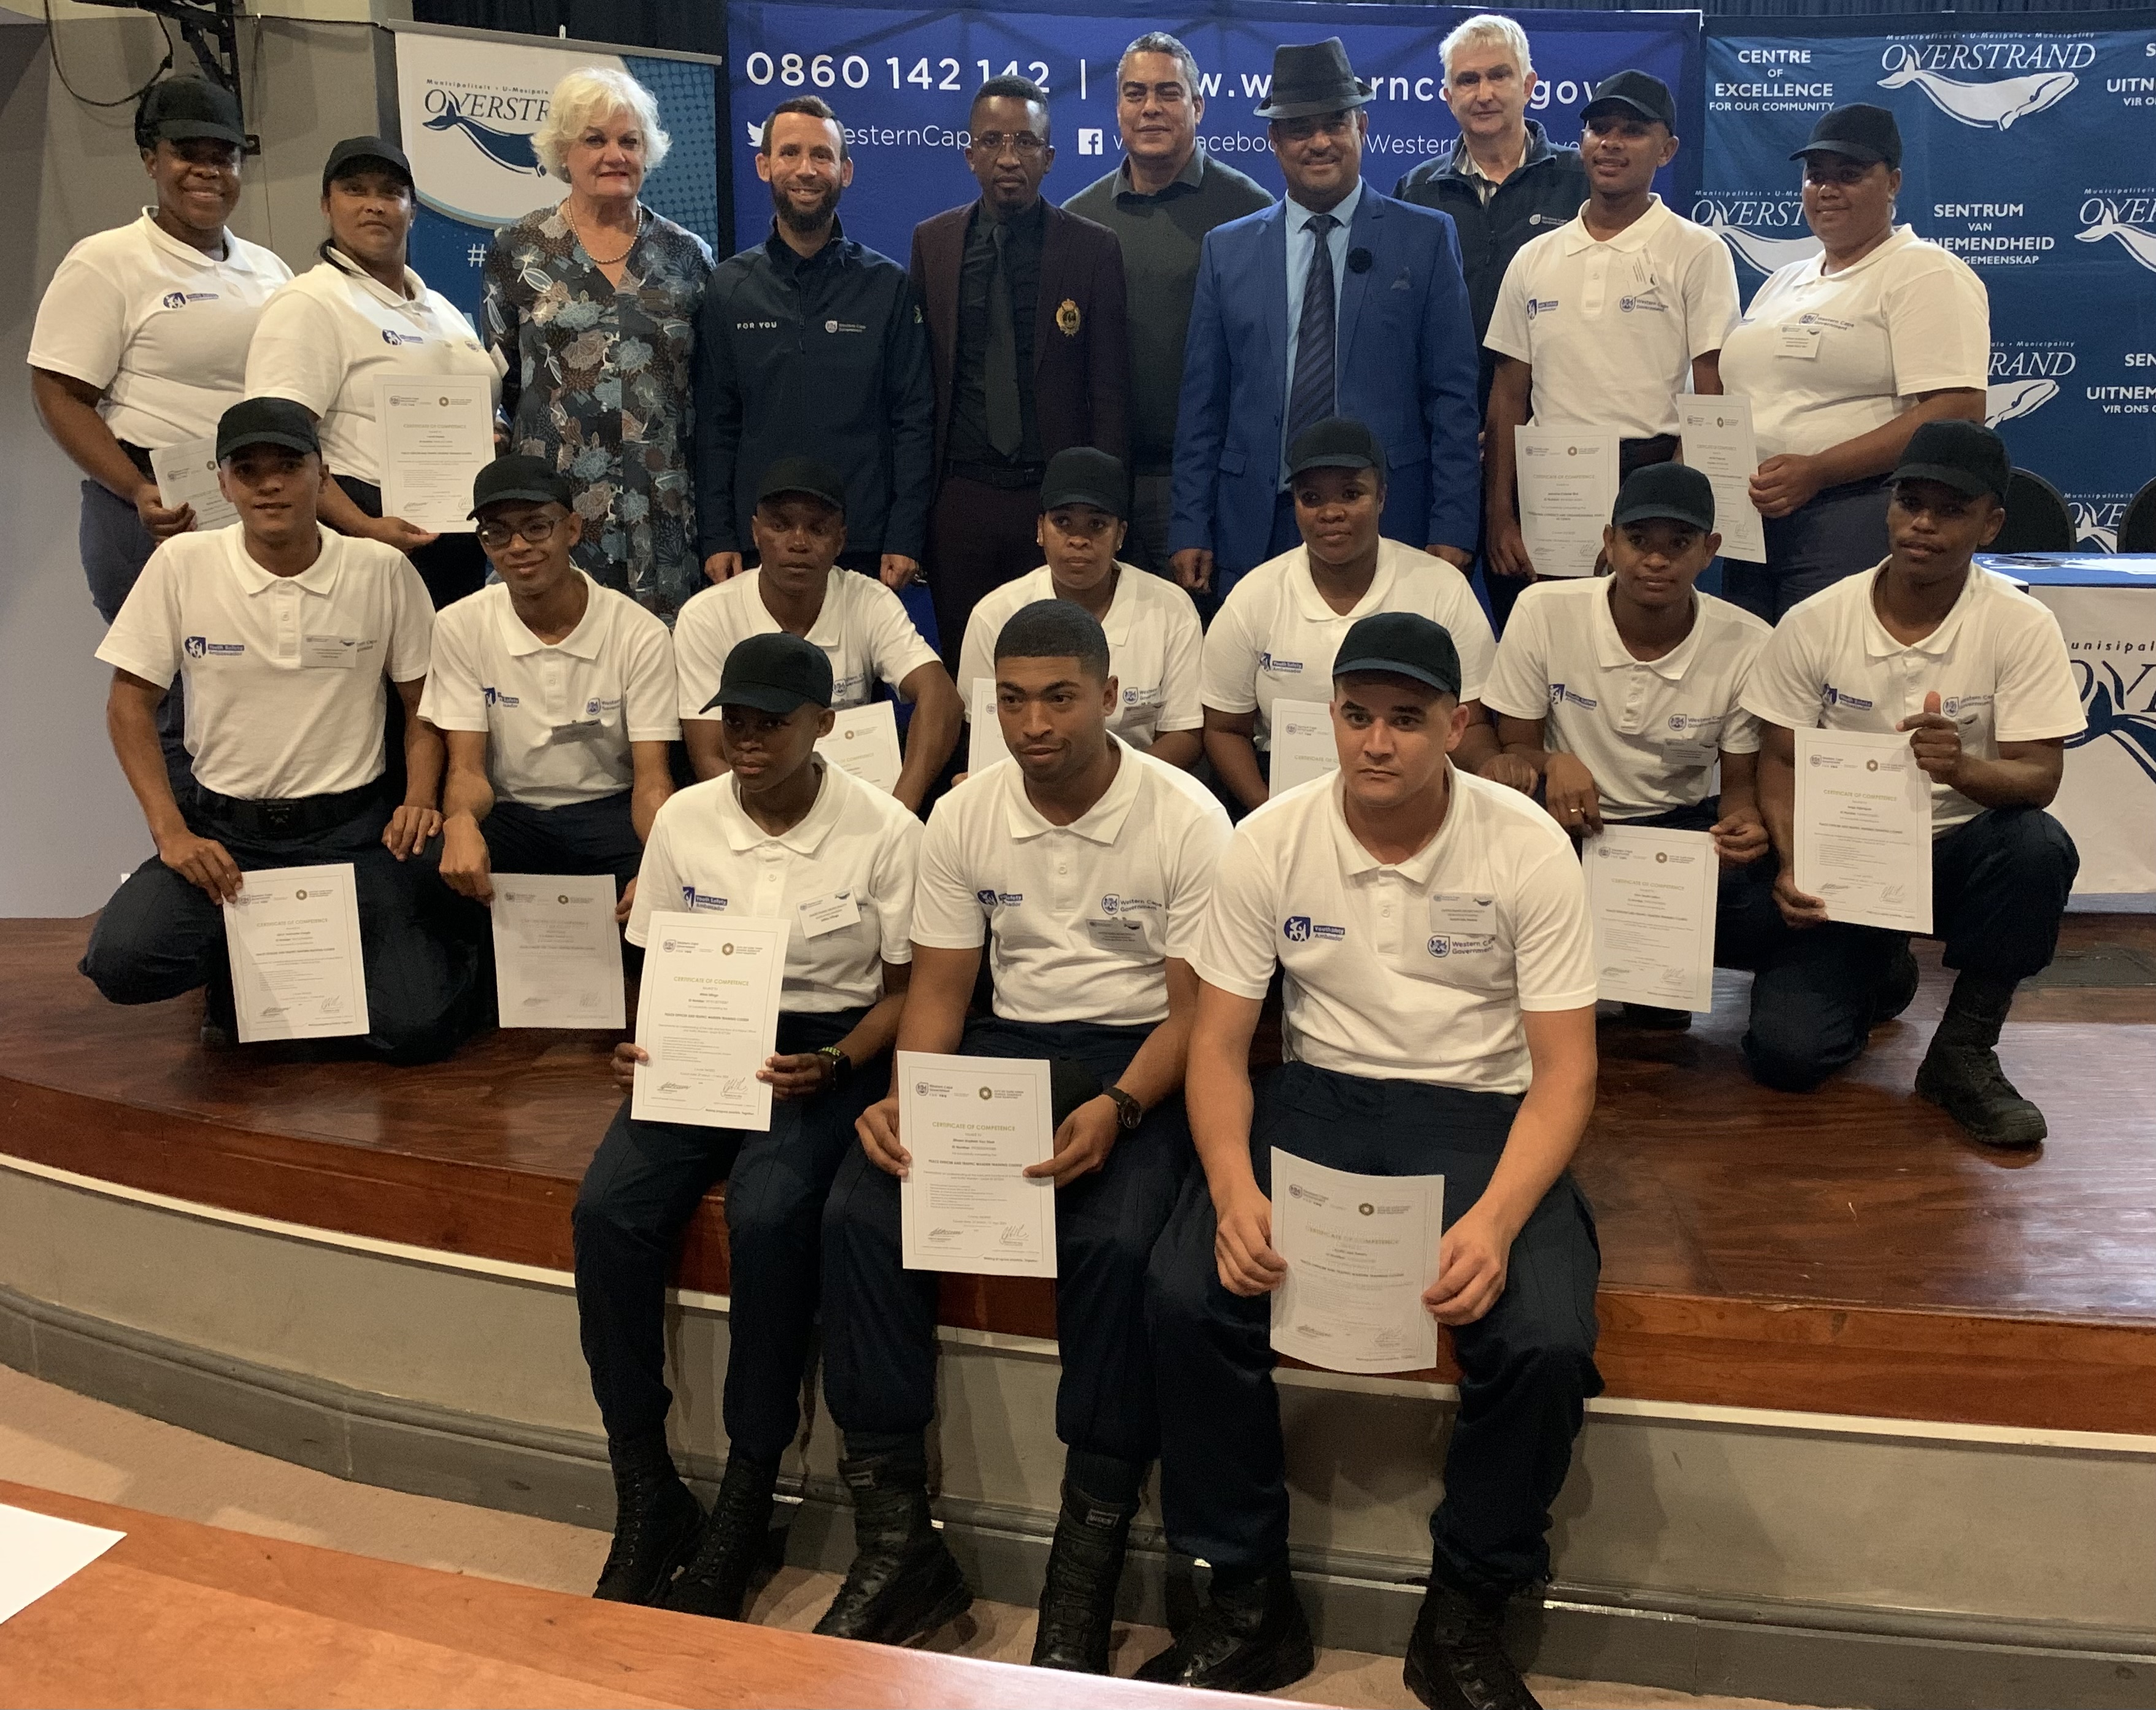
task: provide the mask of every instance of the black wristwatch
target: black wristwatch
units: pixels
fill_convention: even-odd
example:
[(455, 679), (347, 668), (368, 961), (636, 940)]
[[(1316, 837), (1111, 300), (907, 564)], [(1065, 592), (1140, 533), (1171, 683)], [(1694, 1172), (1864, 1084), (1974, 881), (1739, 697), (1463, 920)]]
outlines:
[(843, 1082), (854, 1067), (850, 1059), (839, 1045), (834, 1044), (820, 1049), (814, 1055), (826, 1061), (831, 1068), (831, 1084), (835, 1086)]
[(1117, 1108), (1119, 1127), (1125, 1131), (1134, 1130), (1144, 1118), (1145, 1108), (1134, 1096), (1118, 1086), (1111, 1084), (1104, 1087), (1103, 1093)]

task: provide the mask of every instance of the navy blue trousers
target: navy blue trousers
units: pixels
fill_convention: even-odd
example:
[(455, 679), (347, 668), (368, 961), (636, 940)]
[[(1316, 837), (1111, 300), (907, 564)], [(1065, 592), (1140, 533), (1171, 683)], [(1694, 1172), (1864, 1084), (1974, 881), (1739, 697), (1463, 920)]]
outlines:
[[(1451, 1332), (1461, 1374), (1459, 1409), (1443, 1471), (1444, 1497), (1430, 1522), (1436, 1553), (1461, 1584), (1508, 1592), (1547, 1575), (1549, 1509), (1564, 1482), (1586, 1401), (1603, 1387), (1594, 1361), (1599, 1255), (1590, 1209), (1568, 1173), (1551, 1188), (1513, 1244), (1506, 1290), (1483, 1319)], [(1222, 1567), (1259, 1569), (1286, 1559), (1290, 1504), (1266, 1297), (1236, 1297), (1218, 1278), (1215, 1212), (1203, 1172), (1194, 1170), (1153, 1257), (1147, 1291), (1163, 1428), (1161, 1499), (1170, 1548)], [(1269, 1192), (1270, 1151), (1275, 1146), (1327, 1167), (1371, 1174), (1443, 1173), (1447, 1227), (1479, 1199), (1489, 1184), (1520, 1102), (1517, 1096), (1353, 1076), (1290, 1063), (1258, 1080), (1250, 1150), (1258, 1185)]]
[[(634, 1119), (625, 1098), (587, 1170), (572, 1214), (575, 1275), (582, 1344), (609, 1441), (629, 1442), (662, 1431), (673, 1397), (665, 1381), (664, 1297), (685, 1229), (705, 1194), (721, 1179), (728, 1182), (725, 1208), (730, 1254), (729, 1356), (723, 1390), (723, 1420), (731, 1448), (766, 1465), (778, 1462), (799, 1429), (801, 1395), (818, 1307), (819, 1234), (824, 1200), (842, 1156), (860, 1150), (853, 1124), (888, 1085), (888, 1060), (860, 1065), (843, 1083), (803, 1101), (773, 1101), (771, 1130), (762, 1132)], [(777, 1046), (781, 1054), (806, 1053), (842, 1040), (866, 1011), (855, 1009), (830, 1014), (782, 1014)]]
[[(1103, 1167), (1057, 1191), (1057, 1332), (1062, 1365), (1057, 1404), (1057, 1435), (1070, 1450), (1128, 1462), (1147, 1463), (1158, 1455), (1159, 1429), (1144, 1329), (1143, 1291), (1148, 1256), (1173, 1208), (1193, 1153), (1179, 1096), (1151, 1109), (1137, 1128), (1121, 1136)], [(923, 1432), (934, 1416), (937, 1273), (902, 1268), (899, 1183), (855, 1148), (842, 1166), (824, 1213), (824, 1269), (826, 1323), (823, 1384), (827, 1404), (843, 1432), (882, 1436)], [(962, 1051), (991, 1057), (1069, 1059), (1106, 1084), (1119, 1076), (1152, 1030), (1085, 1024), (1030, 1024), (981, 1018), (968, 1024)]]
[[(78, 547), (94, 606), (108, 626), (114, 621), (156, 547), (134, 507), (93, 480), (82, 482)], [(185, 812), (194, 790), (192, 762), (184, 745), (184, 692), (182, 677), (176, 675), (156, 711), (156, 727), (176, 802)]]
[[(267, 839), (240, 834), (199, 805), (187, 815), (192, 830), (222, 843), (242, 870), (341, 862), (353, 864), (370, 1027), (362, 1045), (395, 1062), (424, 1062), (448, 1055), (470, 1032), (475, 1019), (475, 960), (470, 947), (429, 927), (413, 863), (398, 863), (379, 840), (392, 809), (383, 796), (341, 824), (300, 837)], [(123, 1004), (160, 1002), (229, 977), (223, 911), (203, 891), (153, 857), (135, 870), (115, 893), (99, 917), (79, 968), (109, 1000)]]
[(1787, 517), (1764, 520), (1763, 531), (1768, 558), (1764, 565), (1724, 557), (1724, 597), (1766, 621), (1774, 624), (1795, 604), (1848, 576), (1876, 566), (1887, 554), (1887, 511), (1891, 496), (1887, 481), (1881, 476), (1825, 489)]
[[(1986, 809), (1933, 845), (1933, 934), (1944, 941), (1944, 966), (2014, 981), (2047, 967), (2056, 952), (2060, 925), (2080, 861), (2071, 839), (2056, 819), (2038, 808)], [(1748, 1068), (1762, 1083), (1793, 1092), (1808, 1090), (1861, 1055), (1868, 1036), (1874, 988), (1907, 935), (1831, 922), (1802, 931), (1784, 931), (1754, 976), (1749, 1029), (1741, 1042)]]
[(609, 796), (546, 809), (499, 799), (480, 825), (495, 872), (573, 875), (613, 874), (617, 880), (617, 895), (638, 876), (643, 850), (631, 816), (632, 792), (624, 791)]

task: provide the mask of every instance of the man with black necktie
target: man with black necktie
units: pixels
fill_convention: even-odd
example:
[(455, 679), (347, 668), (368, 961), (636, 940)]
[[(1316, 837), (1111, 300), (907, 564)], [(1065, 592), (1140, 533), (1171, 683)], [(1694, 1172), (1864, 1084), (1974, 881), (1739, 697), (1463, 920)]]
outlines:
[(982, 594), (1036, 567), (1040, 480), (1048, 459), (1074, 445), (1089, 445), (1127, 459), (1128, 346), (1122, 252), (1113, 233), (1043, 200), (1040, 186), (1054, 159), (1046, 91), (1025, 79), (1004, 75), (983, 83), (973, 101), (968, 162), (982, 191), (975, 203), (934, 216), (915, 229), (911, 270), (928, 326), (935, 387), (937, 491), (929, 524), (929, 574), (943, 656), (954, 670), (969, 614)]
[(1176, 444), (1171, 546), (1178, 578), (1193, 589), (1211, 585), (1216, 564), (1227, 581), (1298, 543), (1284, 453), (1303, 428), (1337, 415), (1365, 422), (1386, 449), (1389, 469), (1383, 534), (1418, 544), (1460, 567), (1471, 563), (1479, 528), (1476, 348), (1457, 239), (1450, 217), (1394, 201), (1362, 182), (1369, 86), (1356, 80), (1341, 42), (1279, 48), (1264, 117), (1288, 188), (1282, 203), (1216, 229), (1204, 240), (1188, 341)]

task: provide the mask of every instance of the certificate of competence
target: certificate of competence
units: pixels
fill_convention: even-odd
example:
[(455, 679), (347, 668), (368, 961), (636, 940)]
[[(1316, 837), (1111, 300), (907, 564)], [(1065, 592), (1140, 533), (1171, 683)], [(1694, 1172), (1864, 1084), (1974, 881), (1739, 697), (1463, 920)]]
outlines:
[(631, 1112), (636, 1118), (758, 1131), (770, 1129), (772, 1089), (756, 1076), (773, 1051), (789, 928), (784, 921), (657, 911), (649, 918), (635, 1039), (649, 1056), (636, 1068)]
[(195, 530), (203, 531), (227, 526), (239, 521), (237, 511), (223, 493), (218, 477), (214, 435), (151, 449), (150, 460), (162, 502), (168, 509), (192, 506)]
[(995, 684), (993, 678), (983, 678), (976, 682), (968, 723), (969, 732), (968, 760), (968, 776), (1011, 757), (1000, 728)]
[(489, 376), (385, 375), (376, 381), (376, 414), (383, 435), (383, 512), (423, 529), (439, 532), (471, 531), (475, 526), (469, 517), (474, 478), (495, 456), (492, 383)]
[(1022, 1172), (1054, 1153), (1050, 1066), (1045, 1060), (1019, 1060), (901, 1051), (896, 1055), (901, 1141), (912, 1159), (901, 1186), (902, 1262), (906, 1269), (1053, 1277), (1056, 1273), (1055, 1185), (1048, 1177), (1028, 1178)]
[(883, 701), (837, 711), (831, 732), (818, 740), (815, 748), (826, 758), (879, 791), (889, 793), (896, 788), (903, 768), (892, 702)]
[(1749, 483), (1758, 467), (1751, 400), (1747, 397), (1680, 395), (1676, 398), (1684, 462), (1707, 475), (1714, 496), (1717, 531), (1722, 536), (1721, 557), (1764, 563), (1763, 518), (1749, 500)]
[(1611, 824), (1585, 841), (1583, 859), (1594, 932), (1599, 996), (1604, 999), (1706, 1013), (1712, 1008), (1712, 958), (1720, 865), (1709, 834)]
[(352, 864), (337, 864), (248, 870), (239, 896), (223, 909), (234, 993), (238, 1035), (241, 1042), (362, 1035), (370, 1027)]
[(1932, 808), (1929, 779), (1917, 763), (1907, 734), (1798, 730), (1795, 738), (1794, 881), (1798, 889), (1824, 901), (1830, 920), (1920, 934), (1933, 931)]
[(1618, 492), (1618, 435), (1604, 432), (1578, 434), (1523, 426), (1515, 429), (1517, 496), (1523, 538), (1537, 575), (1543, 577), (1584, 577), (1592, 574)]
[(613, 876), (579, 876), (495, 873), (490, 922), (496, 961), (500, 1026), (506, 1028), (621, 1028), (625, 1019), (623, 967)]
[(1330, 702), (1277, 699), (1271, 705), (1268, 736), (1270, 748), (1270, 788), (1275, 794), (1339, 770)]
[(1287, 1278), (1271, 1297), (1270, 1345), (1274, 1349), (1325, 1369), (1350, 1373), (1383, 1374), (1423, 1370), (1437, 1362), (1437, 1326), (1420, 1297), (1439, 1276), (1444, 1181), (1442, 1176), (1373, 1176), (1337, 1171), (1274, 1148), (1271, 1153), (1271, 1244), (1287, 1266)]

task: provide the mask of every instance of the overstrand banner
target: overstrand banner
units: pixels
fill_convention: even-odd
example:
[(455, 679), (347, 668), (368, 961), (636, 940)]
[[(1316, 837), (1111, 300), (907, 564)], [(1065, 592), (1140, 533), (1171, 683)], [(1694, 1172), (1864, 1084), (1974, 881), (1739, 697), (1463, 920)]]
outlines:
[(1816, 250), (1799, 205), (1800, 166), (1787, 158), (1829, 108), (1865, 100), (1894, 110), (1906, 143), (1897, 220), (1962, 257), (1989, 288), (1993, 345), (1986, 419), (2005, 438), (2016, 463), (2046, 476), (2067, 496), (2083, 546), (2116, 550), (2116, 531), (2133, 492), (2156, 471), (2156, 29), (2079, 31), (1990, 28), (1966, 15), (1864, 20), (1863, 33), (1820, 33), (1783, 20), (1778, 35), (1714, 35), (1707, 40), (1705, 183), (1691, 216), (1720, 230), (1736, 255), (1741, 290), (1748, 297), (1773, 269)]
[(626, 70), (652, 93), (672, 146), (667, 160), (645, 180), (642, 197), (653, 209), (703, 237), (719, 255), (728, 252), (718, 229), (716, 68), (707, 61), (653, 55), (619, 55), (569, 44), (505, 35), (478, 38), (401, 29), (395, 32), (401, 142), (413, 165), (421, 207), (410, 241), (412, 266), (478, 323), (483, 260), (495, 229), (562, 198), (567, 187), (541, 168), (531, 140), (547, 116), (551, 90), (565, 74), (584, 66)]
[[(754, 172), (761, 123), (787, 97), (813, 93), (830, 101), (845, 128), (857, 174), (841, 213), (848, 234), (904, 263), (916, 223), (978, 193), (963, 157), (972, 93), (989, 76), (1014, 72), (1050, 89), (1055, 157), (1044, 193), (1060, 204), (1119, 163), (1114, 74), (1123, 48), (1139, 33), (1166, 28), (1192, 49), (1208, 105), (1200, 131), (1208, 146), (1280, 194), (1282, 185), (1255, 109), (1267, 99), (1275, 46), (1341, 36), (1359, 76), (1375, 81), (1363, 175), (1385, 192), (1412, 167), (1451, 146), (1458, 131), (1440, 96), (1442, 38), (1477, 8), (1235, 0), (1198, 13), (1164, 14), (1140, 0), (1086, 0), (1050, 8), (899, 10), (868, 6), (737, 0), (729, 7), (730, 140), (739, 247), (763, 240), (770, 224), (770, 194)], [(1519, 11), (1541, 81), (1531, 111), (1558, 141), (1577, 141), (1579, 111), (1594, 82), (1628, 66), (1661, 76), (1678, 95), (1680, 116), (1700, 113), (1699, 13)], [(1681, 208), (1700, 181), (1698, 125), (1681, 116), (1686, 147), (1661, 179), (1662, 193)]]

